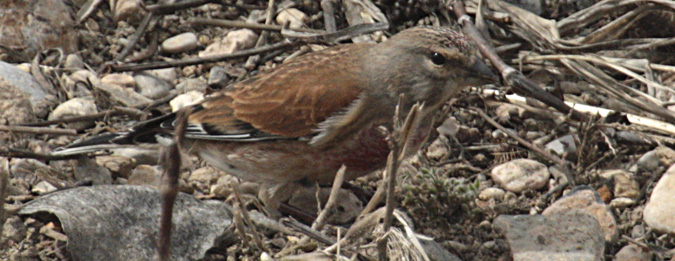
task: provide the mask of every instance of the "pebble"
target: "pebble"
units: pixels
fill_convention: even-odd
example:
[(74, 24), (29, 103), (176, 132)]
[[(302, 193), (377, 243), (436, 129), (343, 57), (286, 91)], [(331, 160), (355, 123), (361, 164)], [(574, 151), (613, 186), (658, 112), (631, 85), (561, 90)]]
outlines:
[(152, 100), (140, 94), (136, 93), (133, 89), (129, 88), (125, 88), (117, 85), (107, 84), (99, 83), (101, 84), (94, 84), (94, 88), (95, 88), (103, 92), (111, 98), (111, 100), (126, 107), (140, 108), (150, 104)]
[(295, 8), (287, 8), (280, 11), (276, 17), (277, 24), (282, 25), (289, 23), (290, 28), (299, 28), (304, 27), (305, 23), (309, 20), (309, 17), (303, 12)]
[(573, 210), (578, 209), (585, 211), (593, 216), (598, 221), (601, 226), (602, 230), (601, 234), (604, 235), (604, 240), (608, 242), (615, 242), (618, 238), (619, 231), (618, 230), (616, 220), (608, 206), (602, 201), (599, 194), (591, 188), (587, 186), (579, 186), (563, 197), (557, 200), (543, 211), (542, 214), (548, 216)]
[(106, 84), (110, 84), (128, 88), (135, 88), (136, 86), (136, 81), (133, 76), (123, 73), (115, 73), (111, 74), (108, 74), (101, 78), (101, 83)]
[(192, 182), (196, 182), (203, 183), (206, 185), (209, 185), (216, 182), (221, 175), (221, 173), (215, 169), (207, 166), (208, 167), (203, 167), (195, 170), (191, 172), (189, 178), (188, 176), (188, 181)]
[(436, 128), (439, 134), (444, 136), (451, 137), (455, 135), (459, 132), (461, 124), (459, 122), (455, 117), (450, 116), (438, 127)]
[(57, 188), (51, 184), (45, 181), (39, 181), (30, 191), (38, 195), (43, 195), (57, 190)]
[(649, 260), (653, 260), (654, 256), (650, 249), (643, 248), (638, 246), (634, 244), (628, 244), (619, 250), (616, 254), (613, 260), (616, 261), (634, 261)]
[(494, 222), (494, 226), (497, 231), (505, 235), (514, 260), (603, 260), (605, 242), (602, 236), (602, 230), (597, 220), (586, 211), (574, 209), (547, 216), (541, 215), (499, 215)]
[(230, 175), (223, 175), (219, 177), (218, 178), (216, 182), (216, 183), (211, 186), (209, 195), (210, 194), (216, 196), (220, 198), (228, 198), (233, 192), (231, 186), (231, 184), (235, 184), (237, 182), (235, 177)]
[[(630, 237), (635, 238), (637, 238), (644, 237), (647, 232), (647, 230), (643, 222), (642, 224), (637, 224), (634, 226), (633, 227), (630, 232)], [(634, 220), (641, 218), (642, 217), (637, 217)], [(643, 211), (636, 211), (640, 213)]]
[(91, 181), (93, 185), (106, 185), (112, 183), (112, 175), (108, 169), (97, 164), (91, 159), (84, 156), (80, 156), (77, 161), (77, 166), (75, 167), (74, 176), (78, 182), (87, 181)]
[(173, 90), (173, 85), (170, 83), (160, 78), (150, 74), (146, 73), (138, 73), (133, 76), (137, 86), (137, 92), (146, 97), (152, 99), (156, 99), (161, 98), (167, 95), (172, 88)]
[(600, 176), (606, 179), (611, 181), (613, 185), (613, 191), (614, 197), (623, 197), (633, 199), (637, 199), (640, 193), (639, 183), (635, 180), (634, 175), (630, 172), (620, 169), (614, 170), (607, 170), (600, 173)]
[[(92, 97), (86, 97), (84, 98), (74, 98), (62, 103), (55, 108), (49, 116), (47, 120), (57, 120), (71, 117), (89, 115), (94, 114), (99, 112), (94, 101)], [(94, 119), (67, 123), (67, 127), (72, 129), (83, 130), (88, 128), (94, 125), (94, 120)]]
[(656, 231), (662, 233), (675, 234), (675, 208), (672, 206), (675, 206), (675, 165), (673, 165), (662, 176), (655, 186), (643, 212), (643, 219), (647, 225)]
[(102, 166), (107, 168), (113, 175), (117, 177), (128, 178), (131, 174), (132, 171), (136, 165), (136, 160), (130, 157), (123, 156), (117, 155), (105, 155), (96, 157), (96, 163)]
[(254, 46), (257, 40), (258, 36), (256, 33), (251, 30), (247, 29), (243, 29), (239, 30), (230, 31), (221, 41), (216, 41), (208, 46), (207, 46), (205, 50), (199, 53), (199, 57), (205, 57), (217, 55), (221, 55), (234, 53), (234, 52), (250, 48)]
[(69, 54), (68, 56), (67, 54), (64, 64), (64, 68), (72, 71), (81, 70), (85, 68), (85, 66), (84, 62), (80, 56), (76, 54)]
[(161, 172), (158, 168), (148, 165), (137, 165), (132, 172), (128, 179), (127, 184), (130, 185), (137, 185), (148, 186), (159, 190), (161, 183)]
[(506, 190), (517, 193), (529, 190), (536, 190), (542, 188), (547, 184), (550, 174), (546, 166), (539, 162), (528, 159), (517, 159), (502, 164), (493, 168), (490, 174), (493, 180), (500, 186)]
[(609, 205), (614, 208), (621, 209), (629, 207), (635, 204), (636, 202), (634, 199), (622, 197), (620, 197), (612, 199)]
[(218, 171), (212, 168), (207, 166), (208, 167), (203, 167), (195, 170), (191, 172), (187, 180), (189, 184), (193, 187), (198, 189), (204, 193), (208, 193), (210, 188), (212, 184), (216, 183), (218, 179), (221, 175)]
[(437, 160), (441, 160), (444, 157), (449, 154), (449, 150), (448, 145), (443, 136), (439, 136), (439, 138), (438, 138), (431, 143), (426, 150), (426, 155), (428, 159), (439, 161)]
[(118, 0), (115, 6), (114, 13), (114, 19), (116, 22), (123, 21), (134, 21), (139, 20), (147, 14), (141, 6), (142, 2), (141, 0)]
[(161, 50), (164, 52), (173, 54), (178, 53), (187, 52), (193, 50), (198, 47), (199, 43), (196, 34), (191, 32), (188, 32), (173, 36), (163, 41), (161, 45)]
[(214, 88), (221, 89), (227, 86), (229, 82), (230, 78), (227, 73), (226, 69), (220, 66), (215, 66), (210, 69), (210, 71), (207, 83), (210, 87)]
[(478, 198), (481, 200), (487, 201), (491, 199), (498, 201), (502, 200), (503, 199), (505, 195), (505, 191), (501, 189), (497, 188), (490, 187), (484, 189), (479, 193)]
[(192, 91), (204, 92), (206, 91), (208, 87), (207, 83), (203, 80), (199, 78), (187, 78), (182, 82), (177, 85), (176, 86), (176, 90), (180, 93), (186, 93)]
[(179, 95), (173, 99), (169, 102), (172, 112), (175, 112), (187, 106), (191, 105), (200, 101), (204, 99), (204, 94), (200, 92), (196, 91), (191, 91), (184, 94)]
[(566, 159), (575, 160), (577, 157), (577, 149), (574, 136), (570, 134), (563, 136), (558, 138), (550, 142), (545, 145), (545, 150), (546, 150), (558, 156), (568, 158)]
[(660, 159), (659, 155), (657, 155), (656, 151), (652, 150), (644, 154), (638, 159), (637, 164), (639, 169), (646, 171), (652, 171), (657, 169), (659, 165), (660, 161)]
[(633, 199), (637, 199), (640, 193), (640, 189), (639, 184), (635, 179), (631, 172), (624, 172), (623, 173), (615, 175), (613, 180), (614, 182), (614, 197), (623, 197)]
[(161, 69), (158, 69), (146, 71), (144, 72), (153, 75), (157, 77), (170, 83), (174, 83), (177, 79), (178, 77), (177, 70), (174, 68), (165, 68)]
[(94, 84), (100, 84), (101, 80), (92, 72), (87, 70), (78, 70), (69, 75), (64, 75), (64, 79), (65, 89), (68, 97), (72, 98), (93, 96), (92, 92), (87, 88), (80, 83), (86, 82), (90, 82)]

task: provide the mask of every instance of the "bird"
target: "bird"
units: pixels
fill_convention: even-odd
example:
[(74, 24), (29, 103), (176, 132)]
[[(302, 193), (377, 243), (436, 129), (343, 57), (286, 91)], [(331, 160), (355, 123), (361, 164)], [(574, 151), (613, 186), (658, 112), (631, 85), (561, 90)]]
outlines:
[[(188, 111), (183, 151), (197, 155), (209, 164), (241, 179), (261, 184), (260, 198), (266, 204), (285, 200), (297, 183), (328, 185), (332, 182), (336, 172), (342, 165), (346, 166), (345, 180), (351, 180), (384, 167), (390, 148), (379, 127), (391, 128), (397, 104), (405, 113), (415, 104), (423, 104), (420, 116), (422, 123), (413, 140), (413, 148), (419, 148), (432, 124), (431, 118), (450, 98), (466, 87), (496, 82), (498, 78), (479, 57), (477, 47), (468, 36), (452, 28), (419, 26), (403, 30), (382, 43), (358, 43), (342, 44), (293, 58), (272, 70), (233, 84), (184, 109)], [(128, 131), (94, 137), (67, 147), (58, 153), (81, 152), (104, 145), (134, 144), (140, 137), (173, 131), (177, 114), (173, 113), (140, 123)]]

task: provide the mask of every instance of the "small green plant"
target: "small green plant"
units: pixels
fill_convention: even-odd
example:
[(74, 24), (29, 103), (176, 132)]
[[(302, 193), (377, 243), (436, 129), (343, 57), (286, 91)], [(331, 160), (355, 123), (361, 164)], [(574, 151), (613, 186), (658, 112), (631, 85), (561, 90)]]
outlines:
[(417, 173), (410, 173), (402, 183), (402, 196), (403, 194), (402, 206), (406, 208), (412, 216), (421, 218), (434, 223), (439, 222), (447, 223), (455, 221), (464, 213), (470, 213), (471, 206), (479, 191), (480, 185), (479, 181), (471, 182), (465, 178), (460, 178), (448, 177), (442, 174), (436, 169), (429, 169), (423, 168)]

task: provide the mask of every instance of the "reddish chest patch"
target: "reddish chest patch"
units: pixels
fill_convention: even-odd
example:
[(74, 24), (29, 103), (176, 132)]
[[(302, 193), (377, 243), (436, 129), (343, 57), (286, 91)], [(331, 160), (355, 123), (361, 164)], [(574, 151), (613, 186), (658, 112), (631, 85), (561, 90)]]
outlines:
[(385, 166), (390, 149), (384, 137), (374, 127), (372, 129), (362, 132), (358, 137), (351, 141), (349, 141), (350, 146), (345, 146), (345, 149), (338, 152), (334, 156), (334, 160), (330, 160), (338, 167), (343, 164), (347, 166), (347, 170), (351, 172), (362, 172), (367, 173), (381, 168)]

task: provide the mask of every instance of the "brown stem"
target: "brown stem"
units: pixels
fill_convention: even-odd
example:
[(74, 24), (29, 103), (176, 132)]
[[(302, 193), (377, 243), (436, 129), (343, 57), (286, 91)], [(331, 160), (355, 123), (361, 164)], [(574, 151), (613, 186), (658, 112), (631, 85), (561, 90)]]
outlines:
[(73, 136), (77, 135), (77, 130), (73, 129), (59, 129), (40, 127), (34, 127), (14, 126), (0, 125), (0, 131), (8, 132), (25, 133), (43, 134), (50, 135), (58, 136), (63, 135), (68, 135)]

